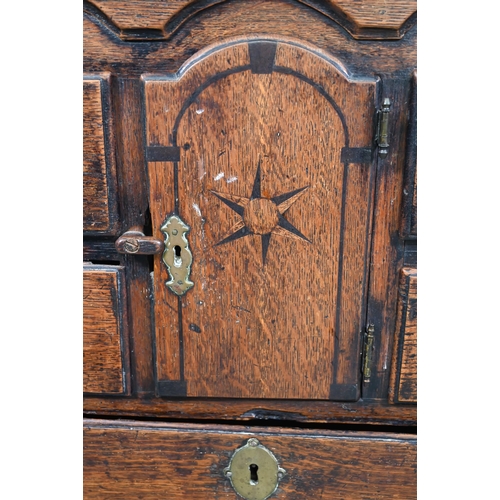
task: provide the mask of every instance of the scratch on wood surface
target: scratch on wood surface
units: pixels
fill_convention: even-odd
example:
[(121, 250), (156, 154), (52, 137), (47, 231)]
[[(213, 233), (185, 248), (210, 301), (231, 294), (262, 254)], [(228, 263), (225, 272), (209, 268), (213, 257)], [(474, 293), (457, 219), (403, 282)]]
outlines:
[(193, 207), (197, 214), (197, 215), (201, 217), (202, 216), (201, 211), (199, 207), (196, 203), (193, 203)]

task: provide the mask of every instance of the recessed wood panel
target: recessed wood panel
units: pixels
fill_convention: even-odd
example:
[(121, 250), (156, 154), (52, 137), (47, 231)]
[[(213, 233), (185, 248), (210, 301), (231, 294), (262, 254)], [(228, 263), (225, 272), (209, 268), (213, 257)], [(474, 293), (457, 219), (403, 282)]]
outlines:
[(239, 499), (222, 472), (228, 465), (233, 452), (253, 437), (272, 452), (286, 473), (273, 497), (292, 500), (315, 499), (359, 500), (416, 499), (416, 435), (298, 430), (282, 430), (274, 428), (246, 428), (240, 427), (142, 423), (132, 421), (118, 422), (86, 420), (84, 424), (84, 495), (86, 499), (159, 499), (180, 500)]
[(397, 323), (389, 395), (392, 403), (417, 403), (417, 269), (404, 268), (401, 273)]
[(164, 284), (170, 277), (159, 255), (155, 261), (155, 300), (157, 367), (161, 395), (219, 397), (325, 399), (354, 400), (359, 397), (359, 360), (369, 242), (373, 127), (375, 81), (350, 81), (337, 63), (296, 45), (272, 41), (251, 41), (216, 50), (186, 67), (181, 77), (145, 77), (146, 119), (150, 184), (150, 202), (154, 236), (165, 238), (159, 229), (169, 215), (176, 212), (190, 228), (188, 239), (193, 256), (192, 273), (193, 289), (179, 299)]
[(339, 8), (353, 24), (351, 30), (356, 37), (365, 38), (375, 37), (375, 33), (370, 30), (381, 29), (393, 30), (395, 36), (403, 25), (417, 10), (417, 0), (394, 0), (390, 2), (386, 0), (355, 1), (351, 0), (329, 0), (329, 3)]
[[(89, 0), (89, 4), (98, 9), (97, 15), (104, 14), (105, 20), (110, 23), (123, 39), (131, 40), (144, 39), (166, 39), (191, 17), (204, 14), (208, 7), (227, 2), (229, 0), (206, 0), (202, 2), (192, 2), (192, 0), (129, 0), (125, 2), (121, 0)], [(368, 2), (354, 2), (350, 0), (298, 0), (300, 6), (306, 5), (336, 21), (356, 38), (402, 38), (401, 29), (406, 21), (417, 11), (417, 0), (396, 0), (389, 3), (384, 0), (375, 0)], [(258, 10), (268, 1), (262, 0), (251, 0)]]
[(108, 394), (124, 394), (129, 393), (128, 372), (128, 346), (124, 290), (124, 267), (118, 266), (84, 265), (83, 276), (83, 388), (85, 393)]
[(86, 75), (83, 81), (83, 228), (85, 232), (100, 234), (110, 234), (115, 232), (117, 221), (116, 188), (116, 179), (114, 143), (111, 127), (111, 122), (109, 106), (109, 75)]

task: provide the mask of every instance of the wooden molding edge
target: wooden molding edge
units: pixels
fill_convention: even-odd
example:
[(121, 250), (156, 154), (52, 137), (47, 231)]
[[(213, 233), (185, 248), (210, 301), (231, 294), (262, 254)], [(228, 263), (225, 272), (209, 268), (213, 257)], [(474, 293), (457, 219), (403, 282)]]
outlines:
[[(187, 0), (176, 0), (172, 2), (154, 2), (142, 0), (134, 0), (124, 4), (115, 0), (108, 1), (98, 0), (83, 0), (84, 12), (124, 41), (167, 41), (189, 20), (209, 8), (233, 0), (200, 0), (194, 3)], [(327, 2), (316, 0), (289, 0), (320, 13), (335, 22), (355, 39), (366, 40), (398, 40), (404, 37), (405, 33), (416, 23), (416, 0), (400, 0), (388, 6), (376, 0), (369, 5), (359, 5), (341, 0)]]

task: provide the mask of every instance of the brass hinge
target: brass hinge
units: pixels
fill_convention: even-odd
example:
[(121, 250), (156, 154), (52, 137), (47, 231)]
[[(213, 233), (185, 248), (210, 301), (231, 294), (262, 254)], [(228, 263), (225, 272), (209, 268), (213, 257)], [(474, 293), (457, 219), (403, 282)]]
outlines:
[(387, 157), (389, 144), (388, 141), (388, 122), (391, 103), (390, 98), (384, 98), (383, 103), (381, 109), (377, 111), (377, 130), (376, 135), (375, 142), (379, 148), (378, 154), (382, 159)]
[(370, 382), (371, 372), (371, 367), (373, 351), (374, 343), (374, 333), (375, 329), (373, 324), (369, 324), (366, 329), (364, 338), (363, 361), (363, 382)]

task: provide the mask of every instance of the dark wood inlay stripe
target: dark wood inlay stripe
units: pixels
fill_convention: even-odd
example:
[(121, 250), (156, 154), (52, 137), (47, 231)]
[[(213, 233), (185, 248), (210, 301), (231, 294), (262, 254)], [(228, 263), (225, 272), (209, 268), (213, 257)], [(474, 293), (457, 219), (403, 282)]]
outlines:
[(182, 380), (178, 381), (158, 381), (158, 396), (164, 396), (185, 397), (187, 394), (187, 385), (185, 381)]
[(268, 41), (260, 41), (258, 42), (251, 42), (248, 44), (250, 60), (251, 72), (257, 74), (270, 74), (273, 70), (277, 44), (276, 42)]
[(341, 153), (341, 159), (342, 163), (353, 163), (357, 164), (362, 163), (372, 163), (372, 148), (355, 148), (343, 147)]
[(175, 162), (180, 161), (180, 147), (174, 146), (148, 146), (146, 152), (147, 162)]

